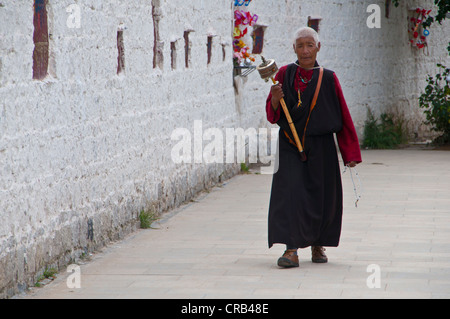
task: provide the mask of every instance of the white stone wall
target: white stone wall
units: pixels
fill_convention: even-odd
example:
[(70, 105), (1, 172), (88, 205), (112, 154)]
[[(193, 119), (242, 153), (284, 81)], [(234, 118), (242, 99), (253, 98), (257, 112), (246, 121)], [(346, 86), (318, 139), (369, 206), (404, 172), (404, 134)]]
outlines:
[[(160, 1), (158, 12), (160, 16), (159, 31), (164, 60), (160, 68), (153, 68), (153, 44), (154, 36), (151, 1), (76, 1), (81, 9), (81, 28), (68, 28), (66, 8), (74, 1), (48, 1), (48, 8), (51, 58), (48, 77), (42, 81), (32, 80), (33, 26), (33, 1), (3, 1), (0, 10), (1, 30), (0, 127), (0, 296), (9, 295), (19, 286), (33, 285), (37, 276), (46, 266), (63, 264), (89, 250), (99, 247), (136, 229), (139, 210), (152, 207), (160, 212), (179, 205), (200, 191), (236, 173), (237, 165), (174, 164), (171, 158), (171, 133), (176, 128), (182, 127), (192, 130), (195, 118), (203, 121), (203, 128), (232, 126), (236, 119), (232, 81), (231, 41), (230, 37), (231, 5), (223, 1)], [(124, 26), (125, 72), (117, 76), (117, 32), (119, 25)], [(184, 31), (190, 29), (191, 55), (189, 69), (184, 66)], [(170, 42), (176, 42), (177, 54), (176, 69), (171, 69)], [(207, 35), (214, 35), (211, 64), (207, 65)], [(226, 57), (223, 61), (222, 45), (226, 47)]]
[[(170, 138), (175, 128), (184, 128), (194, 133), (194, 121), (201, 120), (203, 132), (208, 129), (273, 127), (265, 120), (265, 100), (270, 87), (254, 72), (245, 78), (233, 78), (232, 51), (232, 0), (132, 0), (128, 1), (72, 0), (49, 0), (47, 5), (50, 40), (49, 76), (42, 81), (32, 80), (33, 29), (33, 1), (0, 0), (0, 182), (0, 297), (9, 296), (33, 283), (45, 268), (63, 266), (82, 254), (96, 249), (135, 230), (140, 209), (152, 208), (159, 212), (175, 207), (201, 191), (236, 173), (240, 165), (193, 163), (177, 164), (172, 161), (171, 150), (177, 142)], [(417, 97), (424, 84), (423, 70), (433, 70), (433, 65), (446, 57), (444, 33), (449, 24), (437, 27), (428, 58), (408, 48), (406, 30), (406, 4), (399, 8), (392, 7), (390, 19), (384, 18), (384, 1), (320, 1), (320, 5), (310, 1), (290, 0), (285, 1), (254, 0), (247, 9), (259, 15), (258, 23), (267, 26), (263, 54), (268, 58), (274, 58), (279, 66), (295, 61), (291, 43), (291, 35), (300, 26), (306, 24), (308, 16), (321, 16), (320, 33), (323, 47), (318, 62), (338, 74), (360, 137), (368, 105), (379, 113), (394, 107), (411, 119), (412, 127), (417, 127)], [(366, 8), (369, 3), (378, 3), (382, 9), (382, 29), (368, 29)], [(124, 28), (125, 72), (117, 76), (117, 29)], [(67, 7), (75, 3), (81, 11), (80, 28), (69, 28)], [(154, 69), (154, 21), (151, 13), (157, 13), (160, 57)], [(190, 51), (189, 68), (185, 68), (184, 31), (189, 31)], [(207, 64), (207, 36), (213, 36), (211, 62)], [(176, 49), (175, 70), (171, 67), (171, 42)]]
[(434, 76), (439, 72), (436, 64), (440, 63), (449, 66), (450, 64), (450, 57), (447, 50), (449, 44), (450, 22), (448, 18), (441, 23), (443, 24), (435, 23), (430, 27), (430, 34), (427, 38), (428, 46), (427, 50), (418, 50), (409, 46), (408, 42), (409, 36), (403, 31), (408, 28), (408, 17), (412, 17), (410, 9), (420, 8), (433, 9), (431, 15), (436, 15), (437, 11), (433, 0), (415, 0), (413, 1), (403, 1), (402, 7), (397, 8), (393, 7), (394, 14), (401, 23), (397, 28), (404, 32), (395, 37), (394, 36), (393, 43), (401, 41), (396, 52), (394, 52), (396, 58), (392, 60), (391, 64), (392, 73), (397, 75), (396, 81), (392, 81), (392, 85), (389, 89), (395, 104), (391, 106), (397, 109), (398, 113), (403, 116), (409, 129), (412, 138), (421, 141), (431, 139), (436, 136), (435, 132), (430, 131), (430, 128), (423, 124), (425, 117), (423, 113), (424, 110), (419, 107), (418, 98), (425, 91), (427, 75)]

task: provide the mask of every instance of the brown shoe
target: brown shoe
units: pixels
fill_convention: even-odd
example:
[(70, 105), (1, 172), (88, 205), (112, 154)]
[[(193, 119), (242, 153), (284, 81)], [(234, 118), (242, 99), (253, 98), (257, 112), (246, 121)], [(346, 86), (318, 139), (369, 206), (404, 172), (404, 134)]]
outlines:
[(286, 250), (283, 255), (283, 256), (278, 259), (278, 266), (281, 267), (286, 268), (299, 267), (299, 261), (297, 253), (296, 255), (296, 250)]
[(327, 263), (328, 259), (324, 251), (326, 249), (321, 246), (313, 246), (311, 247), (312, 255), (312, 262), (317, 263)]

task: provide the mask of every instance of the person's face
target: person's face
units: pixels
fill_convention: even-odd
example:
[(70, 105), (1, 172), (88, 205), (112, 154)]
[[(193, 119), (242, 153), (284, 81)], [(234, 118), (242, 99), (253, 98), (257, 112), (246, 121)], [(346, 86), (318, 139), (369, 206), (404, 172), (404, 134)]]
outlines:
[(320, 43), (316, 44), (313, 37), (304, 37), (297, 39), (294, 45), (294, 50), (298, 58), (299, 65), (304, 68), (313, 68), (316, 60), (317, 54), (320, 50)]

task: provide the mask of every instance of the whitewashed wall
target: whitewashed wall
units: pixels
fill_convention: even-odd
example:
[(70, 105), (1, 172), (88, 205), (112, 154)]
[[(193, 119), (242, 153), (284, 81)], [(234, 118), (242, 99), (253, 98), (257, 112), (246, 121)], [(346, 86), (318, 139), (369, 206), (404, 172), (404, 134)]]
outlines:
[[(0, 296), (11, 295), (17, 288), (33, 285), (36, 278), (46, 266), (63, 264), (85, 252), (98, 248), (135, 230), (140, 209), (153, 207), (160, 212), (177, 206), (202, 190), (237, 173), (238, 165), (175, 164), (171, 159), (171, 131), (180, 127), (192, 130), (194, 119), (203, 120), (203, 128), (232, 126), (236, 118), (232, 81), (231, 38), (231, 5), (226, 1), (161, 1), (158, 10), (160, 16), (159, 31), (164, 60), (160, 68), (153, 68), (153, 44), (154, 36), (151, 1), (76, 1), (81, 8), (81, 28), (68, 28), (66, 8), (74, 1), (48, 1), (48, 8), (51, 58), (48, 77), (42, 81), (32, 80), (33, 26), (33, 1), (1, 1), (0, 18), (2, 22), (0, 52), (1, 61), (0, 96)], [(125, 72), (117, 76), (117, 30), (119, 25), (124, 25)], [(183, 32), (190, 29), (191, 61), (189, 69), (185, 69)], [(171, 70), (170, 41), (177, 43), (177, 69)], [(213, 33), (212, 62), (207, 66), (206, 37)], [(222, 45), (228, 57), (223, 61)]]

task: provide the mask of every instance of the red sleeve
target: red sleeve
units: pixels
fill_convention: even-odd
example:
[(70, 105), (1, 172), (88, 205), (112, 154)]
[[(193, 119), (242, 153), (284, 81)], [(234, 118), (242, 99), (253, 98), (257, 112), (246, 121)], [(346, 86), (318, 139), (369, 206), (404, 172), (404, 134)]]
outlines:
[(341, 131), (336, 134), (339, 147), (344, 164), (348, 164), (349, 162), (354, 161), (358, 163), (362, 162), (362, 160), (359, 142), (349, 110), (343, 94), (342, 88), (338, 79), (334, 73), (336, 94), (337, 94), (341, 108), (343, 127)]
[[(266, 108), (267, 120), (272, 124), (276, 124), (280, 118), (280, 113), (281, 105), (278, 107), (276, 111), (272, 108), (271, 101), (272, 96), (270, 92), (268, 98), (267, 96), (266, 104)], [(279, 69), (279, 70), (275, 77), (275, 80), (279, 82), (281, 84), (283, 84), (284, 77), (287, 67), (288, 66), (284, 66)]]

